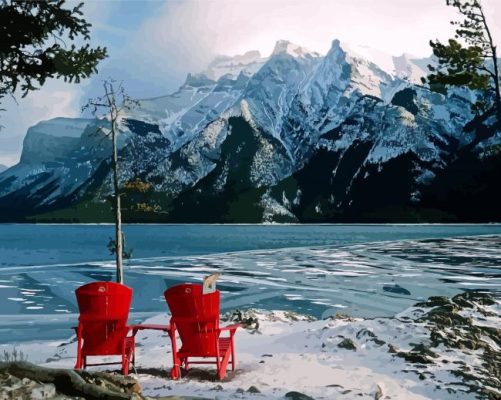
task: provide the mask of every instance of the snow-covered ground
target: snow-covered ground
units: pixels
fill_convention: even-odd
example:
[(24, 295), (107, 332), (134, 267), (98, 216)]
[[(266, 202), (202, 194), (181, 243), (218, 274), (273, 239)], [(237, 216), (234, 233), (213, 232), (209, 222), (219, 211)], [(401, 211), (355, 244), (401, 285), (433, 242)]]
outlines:
[[(453, 298), (434, 297), (391, 318), (361, 319), (338, 314), (334, 319), (318, 320), (283, 311), (246, 311), (243, 318), (253, 322), (236, 332), (237, 372), (222, 382), (215, 381), (209, 366), (205, 371), (196, 368), (178, 381), (171, 380), (168, 373), (172, 364), (170, 338), (157, 331), (140, 331), (137, 335), (137, 376), (145, 395), (152, 396), (180, 395), (222, 399), (239, 398), (244, 399), (281, 398), (290, 391), (297, 391), (317, 399), (456, 399), (493, 398), (501, 396), (499, 371), (500, 351), (500, 330), (501, 302), (473, 291)], [(29, 361), (53, 367), (72, 367), (75, 361), (76, 347), (73, 338), (66, 342), (46, 342), (34, 344), (22, 344), (18, 349), (29, 355)], [(145, 323), (168, 324), (167, 314), (146, 319)], [(224, 318), (228, 324), (235, 319), (235, 314), (227, 314)], [(10, 346), (0, 346), (0, 353)]]

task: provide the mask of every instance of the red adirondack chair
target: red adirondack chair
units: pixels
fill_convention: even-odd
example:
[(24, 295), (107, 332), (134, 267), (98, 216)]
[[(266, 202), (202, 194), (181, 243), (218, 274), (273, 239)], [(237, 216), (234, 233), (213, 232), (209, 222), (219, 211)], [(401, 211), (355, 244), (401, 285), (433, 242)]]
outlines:
[[(74, 328), (77, 335), (77, 358), (75, 369), (80, 369), (87, 366), (121, 364), (123, 374), (127, 376), (129, 369), (129, 364), (134, 364), (135, 360), (134, 354), (135, 350), (134, 336), (126, 336), (133, 327), (127, 326), (128, 315), (132, 297), (132, 289), (121, 284), (110, 282), (93, 282), (80, 287), (76, 291), (77, 300), (80, 313), (78, 327)], [(87, 356), (113, 356), (111, 355), (121, 356), (121, 362), (92, 364), (87, 363)]]
[[(219, 328), (219, 319), (220, 294), (218, 290), (212, 293), (202, 294), (202, 285), (196, 284), (180, 284), (167, 289), (164, 293), (171, 315), (170, 323), (173, 360), (173, 367), (171, 371), (171, 377), (177, 380), (180, 376), (180, 369), (182, 365), (187, 372), (190, 364), (216, 364), (218, 377), (221, 381), (225, 377), (228, 364), (230, 362), (233, 372), (235, 368), (234, 335), (240, 324)], [(181, 348), (177, 351), (175, 330), (179, 333), (182, 344)], [(206, 361), (189, 361), (190, 358), (214, 358), (214, 360)], [(229, 337), (221, 337), (222, 332), (229, 332)]]

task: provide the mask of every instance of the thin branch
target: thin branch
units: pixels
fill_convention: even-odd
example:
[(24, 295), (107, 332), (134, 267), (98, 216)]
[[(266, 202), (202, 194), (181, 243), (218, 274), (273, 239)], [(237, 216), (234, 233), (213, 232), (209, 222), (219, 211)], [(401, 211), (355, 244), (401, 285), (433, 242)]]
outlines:
[(479, 68), (477, 69), (488, 73), (491, 77), (495, 79), (496, 77), (496, 75), (490, 70), (484, 66), (480, 67), (477, 67)]
[(91, 105), (95, 107), (105, 107), (105, 108), (109, 107), (109, 105), (101, 103), (96, 103), (89, 101), (87, 104)]

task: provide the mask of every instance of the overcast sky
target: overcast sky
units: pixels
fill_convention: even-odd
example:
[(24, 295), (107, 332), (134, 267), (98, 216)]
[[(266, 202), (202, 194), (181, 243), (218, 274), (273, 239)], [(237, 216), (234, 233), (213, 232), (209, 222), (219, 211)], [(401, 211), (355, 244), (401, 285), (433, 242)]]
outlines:
[[(181, 85), (187, 73), (202, 71), (216, 54), (232, 55), (255, 49), (268, 56), (277, 40), (285, 39), (323, 54), (329, 50), (333, 39), (381, 50), (393, 55), (399, 55), (405, 52), (418, 56), (430, 56), (429, 39), (444, 39), (451, 37), (452, 27), (448, 22), (456, 16), (454, 9), (445, 5), (445, 0), (230, 0), (96, 1), (88, 0), (83, 9), (87, 20), (92, 23), (92, 45), (106, 45), (110, 57), (99, 65), (99, 75), (77, 85), (56, 81), (49, 82), (41, 91), (30, 93), (26, 99), (18, 99), (18, 104), (8, 99), (1, 105), (8, 110), (0, 115), (0, 124), (4, 126), (0, 133), (0, 164), (12, 165), (18, 162), (26, 129), (40, 121), (58, 116), (80, 117), (80, 108), (87, 98), (98, 94), (102, 79), (111, 76), (124, 82), (131, 95), (139, 98), (154, 97), (172, 92)], [(501, 12), (501, 0), (482, 0), (496, 41), (501, 43)]]

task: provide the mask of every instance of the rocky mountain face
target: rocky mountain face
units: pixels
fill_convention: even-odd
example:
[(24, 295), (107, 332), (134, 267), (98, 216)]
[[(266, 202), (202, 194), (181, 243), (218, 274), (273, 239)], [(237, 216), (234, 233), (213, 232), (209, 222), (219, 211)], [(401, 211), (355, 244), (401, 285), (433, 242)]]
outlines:
[[(234, 57), (219, 56), (201, 74), (188, 74), (186, 81), (175, 93), (158, 98), (142, 100), (139, 107), (125, 115), (120, 127), (120, 175), (125, 197), (125, 218), (130, 221), (201, 222), (297, 222), (480, 221), (501, 220), (501, 213), (495, 205), (501, 200), (497, 187), (501, 161), (501, 130), (499, 118), (492, 113), (477, 118), (469, 111), (476, 94), (465, 89), (450, 90), (447, 95), (432, 92), (418, 83), (430, 60), (410, 56), (392, 57), (365, 49), (354, 49), (335, 40), (329, 52), (323, 56), (285, 41), (278, 41), (271, 55), (265, 58), (253, 51)], [(111, 194), (110, 141), (105, 135), (108, 125), (106, 119), (56, 119), (41, 122), (27, 131), (20, 163), (0, 174), (0, 207), (2, 220), (99, 221), (112, 219), (108, 200)]]

